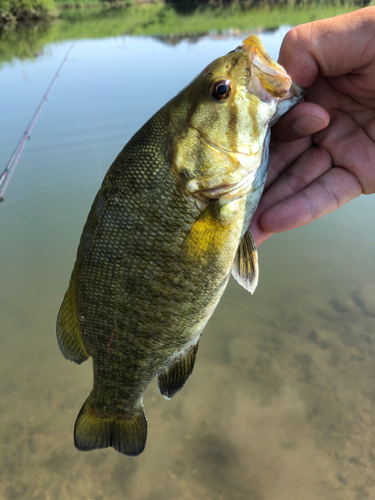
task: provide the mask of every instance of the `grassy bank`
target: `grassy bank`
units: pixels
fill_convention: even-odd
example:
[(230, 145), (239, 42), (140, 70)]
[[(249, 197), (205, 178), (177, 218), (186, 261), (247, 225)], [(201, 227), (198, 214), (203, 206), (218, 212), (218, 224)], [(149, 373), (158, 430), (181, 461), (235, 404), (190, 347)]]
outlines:
[(103, 9), (135, 6), (139, 6), (145, 4), (153, 4), (159, 7), (168, 6), (177, 13), (186, 14), (209, 7), (221, 7), (240, 6), (244, 9), (287, 8), (299, 9), (314, 8), (342, 8), (350, 5), (358, 8), (374, 2), (370, 0), (252, 0), (242, 0), (233, 2), (233, 0), (113, 0), (0, 0), (0, 23), (28, 21), (34, 19), (45, 19), (56, 16), (68, 9), (105, 8)]
[(306, 9), (296, 9), (291, 7), (272, 9), (268, 8), (256, 9), (246, 9), (238, 5), (220, 8), (206, 7), (187, 13), (178, 12), (175, 8), (169, 5), (150, 5), (140, 7), (136, 6), (123, 9), (108, 9), (103, 17), (103, 10), (64, 10), (60, 16), (60, 23), (61, 31), (69, 38), (94, 38), (124, 34), (135, 35), (168, 36), (183, 37), (209, 33), (221, 33), (231, 30), (246, 31), (252, 28), (272, 29), (284, 24), (289, 25), (296, 25), (324, 17), (330, 17), (356, 8), (354, 7), (324, 7), (319, 5)]
[(123, 8), (113, 8), (67, 9), (61, 10), (58, 18), (49, 22), (8, 24), (0, 28), (0, 62), (10, 61), (15, 57), (20, 59), (33, 58), (48, 43), (67, 40), (90, 38), (101, 38), (126, 34), (156, 36), (161, 37), (172, 44), (180, 38), (193, 37), (209, 33), (225, 33), (229, 31), (241, 31), (246, 32), (252, 29), (273, 29), (281, 25), (297, 25), (316, 19), (333, 16), (357, 8), (354, 4), (349, 5), (331, 6), (313, 5), (309, 8), (295, 8), (291, 7), (277, 8), (247, 9), (237, 4), (226, 7), (216, 8), (209, 6), (201, 7), (188, 13), (178, 11), (173, 5), (153, 4), (138, 6), (130, 6)]

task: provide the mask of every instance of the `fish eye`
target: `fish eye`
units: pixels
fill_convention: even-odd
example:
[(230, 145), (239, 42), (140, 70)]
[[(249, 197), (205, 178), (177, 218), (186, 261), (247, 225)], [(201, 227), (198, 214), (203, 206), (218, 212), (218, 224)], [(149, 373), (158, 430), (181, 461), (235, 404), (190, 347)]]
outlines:
[(224, 80), (219, 80), (212, 83), (210, 90), (212, 97), (217, 100), (221, 100), (225, 99), (229, 97), (231, 93), (231, 84), (230, 80), (225, 79), (227, 80), (222, 79)]

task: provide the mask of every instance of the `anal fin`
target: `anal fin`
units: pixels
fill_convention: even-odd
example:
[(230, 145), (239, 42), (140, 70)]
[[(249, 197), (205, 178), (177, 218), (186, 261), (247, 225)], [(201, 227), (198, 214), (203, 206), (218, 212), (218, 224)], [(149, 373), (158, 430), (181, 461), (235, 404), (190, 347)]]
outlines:
[(255, 290), (258, 283), (259, 274), (258, 257), (257, 249), (250, 229), (248, 229), (244, 235), (238, 248), (231, 272), (234, 277), (238, 282), (242, 286), (252, 294)]
[(76, 420), (74, 431), (74, 440), (76, 448), (81, 451), (86, 451), (111, 447), (123, 454), (130, 456), (137, 456), (144, 450), (147, 437), (147, 421), (144, 413), (143, 406), (141, 406), (131, 414), (126, 413), (122, 415), (118, 416), (107, 415), (96, 410), (92, 405), (92, 396), (90, 395), (84, 404)]
[(72, 278), (69, 287), (66, 293), (58, 314), (56, 329), (58, 343), (62, 353), (66, 358), (79, 364), (86, 360), (89, 356), (83, 344), (79, 328), (78, 317), (76, 308), (75, 289)]
[(175, 361), (169, 368), (159, 374), (157, 378), (157, 382), (160, 393), (167, 399), (170, 399), (182, 389), (192, 372), (194, 367), (198, 346), (198, 341), (189, 352)]

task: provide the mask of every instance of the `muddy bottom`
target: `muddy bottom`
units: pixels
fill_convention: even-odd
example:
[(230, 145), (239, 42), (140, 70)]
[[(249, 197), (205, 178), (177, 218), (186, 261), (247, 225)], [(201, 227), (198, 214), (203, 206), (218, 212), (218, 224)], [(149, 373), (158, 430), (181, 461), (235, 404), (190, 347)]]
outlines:
[[(54, 335), (54, 323), (61, 296), (30, 295), (28, 303), (9, 302), (2, 318), (3, 331), (8, 333), (2, 343), (0, 389), (1, 435), (0, 474), (0, 499), (103, 500), (131, 499), (138, 500), (218, 500), (331, 500), (375, 498), (375, 443), (374, 438), (375, 354), (375, 289), (370, 276), (354, 281), (349, 271), (339, 277), (339, 266), (319, 270), (319, 255), (309, 269), (305, 264), (306, 256), (299, 263), (283, 246), (288, 236), (260, 248), (262, 278), (253, 298), (232, 280), (222, 301), (202, 337), (193, 375), (183, 390), (171, 401), (164, 400), (153, 382), (145, 395), (145, 408), (148, 419), (148, 440), (144, 454), (134, 459), (123, 456), (111, 449), (82, 453), (73, 448), (73, 427), (77, 413), (92, 387), (91, 360), (79, 366), (65, 360), (59, 352)], [(369, 257), (368, 270), (373, 269), (375, 258)], [(293, 267), (297, 273), (286, 278)], [(293, 238), (298, 242), (298, 231)]]

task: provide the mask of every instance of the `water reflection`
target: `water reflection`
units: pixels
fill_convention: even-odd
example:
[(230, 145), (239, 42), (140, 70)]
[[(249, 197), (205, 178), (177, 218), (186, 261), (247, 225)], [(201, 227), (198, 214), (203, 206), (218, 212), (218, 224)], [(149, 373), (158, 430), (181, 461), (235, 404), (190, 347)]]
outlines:
[[(101, 38), (125, 35), (154, 36), (169, 43), (175, 44), (185, 38), (193, 42), (207, 34), (232, 35), (241, 32), (246, 33), (250, 30), (272, 31), (281, 25), (293, 25), (354, 10), (354, 6), (342, 5), (314, 3), (307, 8), (301, 8), (290, 5), (271, 9), (267, 4), (261, 9), (255, 9), (241, 3), (224, 4), (218, 7), (194, 3), (178, 2), (173, 4), (148, 4), (141, 6), (129, 6), (122, 8), (113, 7), (77, 9), (64, 9), (60, 11), (58, 19), (36, 23), (20, 23), (16, 25), (0, 25), (0, 64), (5, 61), (10, 62), (15, 57), (21, 59), (32, 58), (43, 52), (43, 45), (58, 41), (93, 38)], [(184, 11), (188, 5), (188, 12)]]
[[(140, 500), (190, 499), (261, 500), (361, 500), (375, 497), (374, 397), (375, 391), (374, 344), (375, 196), (362, 197), (310, 226), (272, 238), (260, 248), (261, 281), (253, 298), (232, 281), (216, 313), (204, 331), (193, 375), (182, 392), (169, 402), (161, 397), (154, 383), (147, 390), (145, 402), (149, 424), (148, 448), (135, 460), (108, 450), (80, 454), (73, 446), (72, 429), (78, 411), (92, 384), (91, 361), (79, 366), (67, 362), (59, 353), (54, 334), (57, 311), (67, 284), (82, 227), (94, 195), (111, 161), (139, 126), (211, 60), (237, 46), (242, 38), (217, 39), (206, 37), (191, 45), (185, 41), (174, 46), (149, 38), (124, 37), (78, 41), (41, 116), (9, 186), (5, 202), (0, 206), (2, 279), (0, 307), (3, 331), (0, 368), (0, 434), (2, 442), (0, 458), (0, 498)], [(0, 159), (4, 166), (68, 47), (69, 43), (47, 45), (41, 58), (2, 67), (0, 80), (5, 82), (0, 127)], [(285, 29), (261, 36), (271, 55), (275, 57)], [(150, 80), (158, 83), (156, 92), (150, 90)]]

